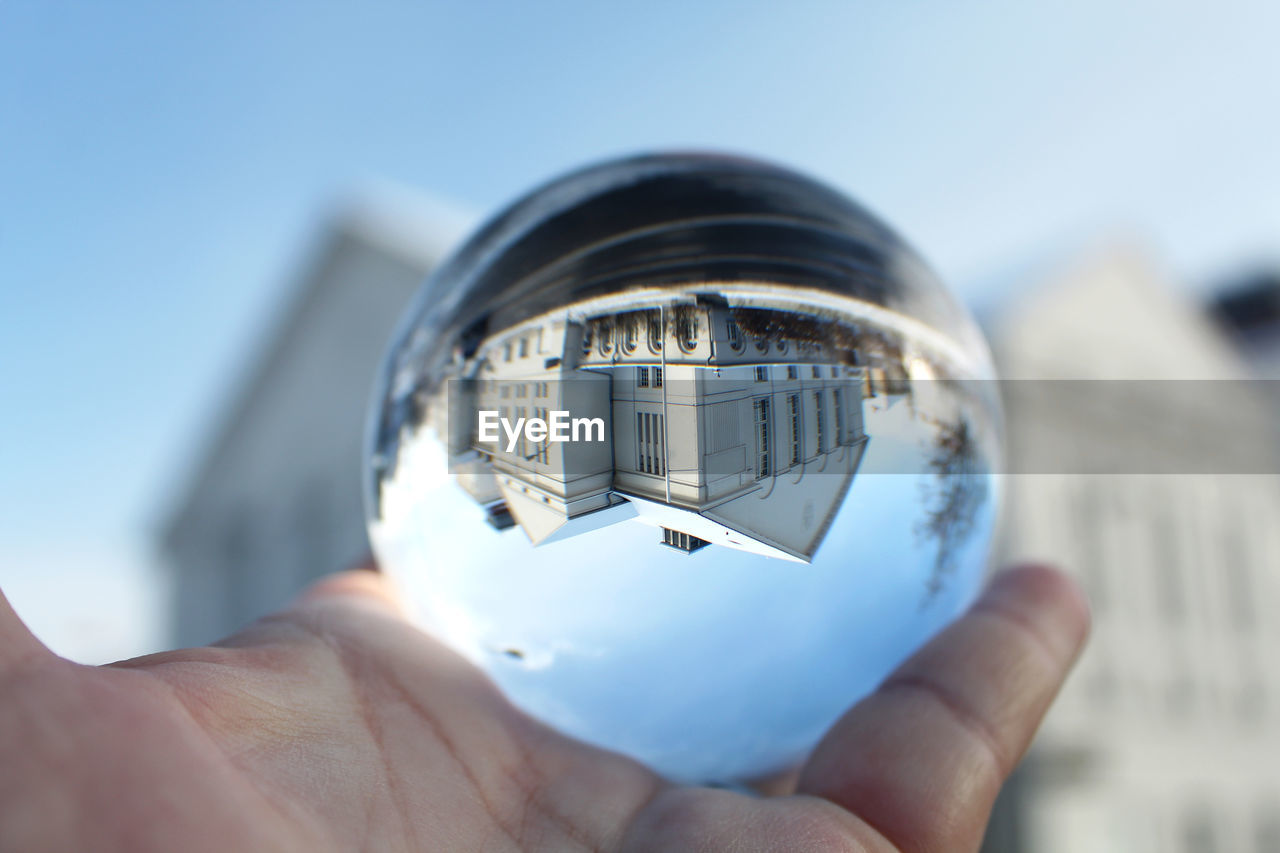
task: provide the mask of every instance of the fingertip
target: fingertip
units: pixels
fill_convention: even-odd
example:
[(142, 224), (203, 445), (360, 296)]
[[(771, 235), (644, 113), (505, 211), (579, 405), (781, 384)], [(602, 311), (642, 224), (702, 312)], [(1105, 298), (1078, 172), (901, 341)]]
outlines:
[(370, 561), (359, 567), (329, 575), (317, 581), (301, 593), (296, 602), (297, 606), (337, 601), (368, 604), (403, 618), (407, 613), (407, 609), (395, 585)]
[(987, 586), (987, 590), (1011, 588), (1041, 597), (1054, 599), (1072, 597), (1080, 599), (1081, 604), (1085, 604), (1083, 593), (1077, 581), (1068, 573), (1050, 563), (1029, 562), (1009, 567), (995, 573)]
[(1092, 618), (1090, 605), (1082, 586), (1070, 574), (1052, 565), (1040, 563), (1026, 563), (1000, 571), (992, 579), (974, 607), (999, 610), (1023, 620), (1040, 634), (1055, 637), (1074, 655), (1083, 644), (1091, 628)]

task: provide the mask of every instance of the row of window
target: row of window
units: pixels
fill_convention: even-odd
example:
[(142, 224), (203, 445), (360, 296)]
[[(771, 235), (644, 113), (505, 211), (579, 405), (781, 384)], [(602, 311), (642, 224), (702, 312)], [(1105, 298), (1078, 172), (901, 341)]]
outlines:
[(1227, 680), (1198, 668), (1185, 658), (1186, 650), (1170, 650), (1171, 655), (1181, 655), (1173, 660), (1157, 660), (1149, 656), (1138, 659), (1117, 659), (1106, 646), (1096, 646), (1081, 669), (1082, 701), (1087, 701), (1090, 709), (1111, 713), (1121, 710), (1168, 722), (1175, 726), (1198, 726), (1209, 720), (1221, 720), (1252, 727), (1265, 721), (1274, 710), (1262, 666), (1253, 662), (1245, 664)]
[[(528, 336), (523, 336), (514, 342), (514, 347), (512, 341), (505, 342), (503, 346), (503, 358), (505, 362), (510, 362), (513, 357), (513, 353), (520, 358), (524, 358), (528, 356), (530, 351), (530, 341)], [(541, 338), (541, 329), (538, 332), (539, 341)]]
[[(548, 460), (548, 450), (550, 442), (545, 441), (533, 443), (533, 452), (531, 456), (532, 460), (536, 463), (547, 464)], [(545, 408), (534, 408), (534, 417), (538, 418), (545, 422), (549, 421), (549, 411)], [(522, 429), (522, 439), (524, 433)]]
[[(815, 455), (831, 450), (827, 419), (828, 394), (834, 411), (836, 444), (842, 443), (845, 438), (845, 420), (843, 388), (826, 390), (816, 390), (808, 394), (794, 393), (786, 395), (784, 414), (789, 431), (789, 451), (785, 456), (788, 466), (800, 464), (804, 458), (804, 415), (805, 396), (813, 407), (815, 429)], [(637, 469), (642, 472), (661, 476), (665, 475), (664, 457), (665, 425), (662, 414), (637, 411)], [(772, 401), (768, 396), (753, 399), (753, 424), (756, 449), (755, 479), (762, 479), (774, 474), (772, 434)], [(520, 457), (544, 464), (548, 462), (548, 443), (529, 443), (522, 430), (518, 438), (515, 452)], [(512, 420), (529, 417), (526, 407), (501, 407), (500, 415)], [(533, 417), (549, 420), (549, 413), (546, 408), (534, 407)], [(650, 376), (656, 385), (661, 386), (661, 368), (654, 368), (655, 373)]]
[(665, 437), (664, 418), (661, 414), (645, 412), (637, 412), (637, 468), (643, 472), (660, 476), (665, 475), (664, 456), (664, 443)]
[[(626, 353), (630, 354), (637, 348), (642, 326), (646, 332), (648, 349), (655, 354), (661, 351), (663, 334), (660, 311), (650, 310), (641, 318), (634, 314), (594, 322), (589, 325), (583, 339), (583, 354), (589, 353), (594, 348), (602, 356), (610, 356), (616, 343)], [(698, 345), (701, 328), (701, 316), (695, 311), (677, 309), (673, 311), (671, 320), (677, 345), (685, 353), (693, 353)], [(729, 345), (735, 351), (741, 352), (745, 347), (744, 335), (738, 325), (733, 320), (727, 320), (725, 326)], [(766, 343), (758, 340), (757, 345), (763, 349)]]
[(1212, 519), (1201, 511), (1178, 505), (1172, 494), (1154, 490), (1122, 493), (1082, 485), (1069, 493), (1070, 534), (1092, 604), (1097, 611), (1104, 611), (1115, 604), (1112, 587), (1120, 582), (1113, 567), (1145, 559), (1158, 569), (1153, 597), (1159, 619), (1173, 628), (1191, 622), (1191, 611), (1205, 603), (1204, 596), (1196, 591), (1194, 580), (1205, 571), (1205, 557), (1212, 553), (1211, 571), (1220, 577), (1227, 621), (1240, 630), (1250, 630), (1258, 623), (1255, 585), (1251, 576), (1247, 540), (1251, 532), (1238, 513), (1220, 513)]
[[(773, 474), (771, 435), (771, 400), (767, 397), (753, 399), (753, 419), (756, 444), (756, 478), (761, 479)], [(802, 412), (802, 393), (787, 394), (785, 415), (790, 428), (790, 442), (789, 465), (797, 465), (804, 459), (803, 448), (804, 430)], [(810, 400), (814, 408), (814, 417), (816, 429), (816, 454), (824, 453), (830, 449), (827, 431), (827, 391), (819, 390), (811, 393)], [(843, 389), (836, 388), (830, 391), (835, 417), (835, 435), (837, 444), (845, 441), (845, 419)]]
[[(663, 368), (657, 366), (651, 367), (641, 366), (637, 368), (637, 386), (659, 388), (663, 386)], [(649, 384), (652, 378), (652, 385)]]
[[(769, 382), (770, 374), (768, 366), (761, 365), (755, 367), (755, 382)], [(786, 365), (786, 379), (795, 380), (799, 378), (800, 367), (796, 365)], [(812, 378), (819, 380), (822, 376), (822, 367), (817, 365), (811, 365), (810, 370)], [(829, 371), (832, 378), (839, 377), (839, 366), (830, 366)]]
[[(642, 387), (650, 387), (650, 375), (653, 379), (652, 387), (662, 387), (662, 367), (637, 367), (637, 386)], [(769, 382), (769, 368), (765, 366), (755, 366), (755, 382)], [(788, 365), (787, 370), (787, 379), (794, 380), (799, 378), (799, 368), (795, 365)], [(821, 366), (813, 365), (811, 369), (812, 378), (817, 379), (822, 378)], [(839, 367), (831, 366), (830, 371), (831, 378), (837, 378), (839, 374)]]
[[(648, 349), (655, 354), (662, 351), (662, 334), (660, 314), (657, 310), (645, 311), (642, 320), (633, 315), (616, 321), (606, 320), (593, 322), (587, 328), (583, 337), (582, 348), (583, 354), (589, 354), (593, 348), (604, 358), (613, 352), (616, 337), (620, 347), (627, 354), (634, 352), (638, 345), (641, 326), (645, 327)], [(690, 351), (694, 348), (697, 329), (696, 318), (691, 328), (686, 324), (678, 328), (679, 342), (682, 349)]]
[[(646, 311), (643, 319), (637, 319), (634, 315), (617, 320), (602, 320), (589, 323), (582, 340), (582, 352), (587, 355), (595, 348), (601, 356), (610, 356), (616, 343), (628, 355), (637, 349), (641, 327), (645, 329), (648, 348), (654, 354), (661, 352), (663, 336), (659, 311)], [(692, 353), (697, 349), (700, 326), (699, 314), (691, 311), (675, 312), (673, 322), (676, 343), (683, 352)], [(542, 329), (536, 331), (536, 343), (531, 344), (532, 333), (503, 343), (503, 361), (510, 362), (515, 358), (528, 358), (532, 348), (541, 352), (542, 340)], [(725, 325), (729, 346), (739, 353), (745, 349), (744, 336), (736, 323), (729, 319)], [(764, 352), (768, 345), (766, 340), (756, 340), (757, 348)], [(807, 346), (802, 342), (797, 344), (800, 350), (813, 350), (814, 346)], [(778, 341), (779, 351), (785, 351), (787, 340)], [(789, 367), (789, 378), (796, 378), (796, 367)], [(818, 375), (816, 366), (813, 374), (816, 379)]]
[(698, 550), (710, 544), (707, 540), (682, 532), (663, 527), (663, 544), (690, 553)]
[[(1081, 671), (1088, 706), (1109, 713), (1118, 708), (1164, 715), (1175, 722), (1196, 724), (1208, 720), (1253, 726), (1274, 718), (1276, 695), (1264, 646), (1269, 589), (1265, 579), (1276, 544), (1264, 527), (1271, 496), (1247, 492), (1247, 480), (1124, 476), (1071, 477), (1060, 483), (1045, 481), (1039, 507), (1029, 511), (1022, 526), (1028, 539), (1079, 569), (1098, 621), (1116, 626), (1099, 635)], [(1147, 634), (1152, 640), (1137, 642), (1137, 634)]]
[[(547, 464), (549, 442), (533, 442), (529, 441), (524, 430), (520, 430), (518, 434), (515, 447), (512, 452), (517, 458), (521, 458), (538, 463)], [(522, 407), (499, 407), (498, 412), (499, 416), (512, 424), (529, 417), (529, 409)], [(550, 418), (548, 409), (536, 406), (533, 410), (533, 417), (546, 421)], [(505, 450), (505, 438), (500, 438), (498, 443), (501, 448)]]
[[(1179, 811), (1181, 823), (1181, 842), (1178, 849), (1191, 853), (1215, 853), (1222, 850), (1237, 849), (1230, 841), (1230, 828), (1215, 818), (1214, 813), (1204, 807), (1193, 806)], [(1247, 849), (1264, 853), (1273, 853), (1280, 850), (1280, 818), (1273, 809), (1265, 807), (1258, 810), (1256, 821), (1252, 827), (1253, 843)]]
[(514, 388), (516, 398), (524, 398), (529, 396), (530, 384), (532, 385), (532, 396), (540, 398), (549, 396), (549, 382), (540, 381), (532, 383), (504, 383), (498, 388), (500, 399), (509, 399)]
[(761, 479), (768, 476), (772, 473), (771, 461), (770, 420), (770, 398), (758, 398), (753, 401), (754, 429), (756, 440), (756, 478)]
[[(659, 388), (663, 386), (663, 368), (659, 366), (637, 366), (636, 371), (637, 386)], [(498, 387), (500, 399), (509, 399), (513, 388), (515, 398), (529, 397), (529, 383), (518, 383), (503, 383)], [(533, 382), (533, 397), (547, 397), (549, 390), (549, 383), (544, 381)], [(755, 382), (769, 382), (769, 368), (765, 366), (755, 366)], [(799, 378), (799, 368), (794, 364), (787, 366), (787, 379), (794, 380)], [(822, 377), (821, 366), (813, 365), (810, 370), (813, 378), (818, 379)], [(832, 378), (838, 377), (839, 367), (832, 366), (829, 373)], [(497, 380), (490, 380), (491, 384), (496, 384)]]

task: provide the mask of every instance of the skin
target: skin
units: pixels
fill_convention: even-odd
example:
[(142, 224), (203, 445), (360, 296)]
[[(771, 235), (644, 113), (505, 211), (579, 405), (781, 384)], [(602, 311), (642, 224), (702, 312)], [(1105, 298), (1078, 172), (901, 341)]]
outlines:
[(1053, 569), (1026, 567), (999, 574), (970, 612), (933, 640), (834, 725), (797, 775), (773, 781), (771, 796), (670, 785), (629, 759), (564, 738), (515, 710), (478, 671), (409, 624), (388, 583), (374, 571), (353, 571), (323, 581), (290, 607), (213, 646), (162, 653), (103, 667), (82, 666), (56, 657), (30, 634), (0, 595), (0, 849), (133, 851), (322, 850), (504, 850), (961, 851), (978, 849), (996, 792), (1023, 753), (1081, 647), (1088, 628), (1088, 609), (1074, 584)]

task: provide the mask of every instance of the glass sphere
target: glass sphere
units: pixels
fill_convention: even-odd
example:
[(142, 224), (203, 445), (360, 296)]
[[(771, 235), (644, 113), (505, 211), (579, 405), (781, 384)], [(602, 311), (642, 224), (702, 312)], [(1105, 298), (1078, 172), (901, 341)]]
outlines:
[(729, 783), (775, 772), (800, 761), (838, 716), (969, 604), (983, 578), (996, 507), (1000, 422), (988, 350), (970, 317), (896, 233), (844, 195), (793, 171), (738, 157), (680, 153), (623, 159), (583, 169), (536, 189), (488, 221), (427, 279), (390, 347), (375, 390), (366, 467), (369, 532), (381, 567), (398, 581), (427, 630), (479, 666), (519, 708), (566, 734), (632, 756), (673, 780)]

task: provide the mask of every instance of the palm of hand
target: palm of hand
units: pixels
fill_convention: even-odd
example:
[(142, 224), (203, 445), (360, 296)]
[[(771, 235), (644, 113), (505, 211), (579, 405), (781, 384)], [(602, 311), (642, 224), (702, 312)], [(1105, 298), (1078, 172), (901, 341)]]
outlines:
[(855, 706), (820, 743), (789, 794), (769, 797), (670, 785), (629, 759), (561, 737), (513, 709), (475, 669), (403, 621), (379, 575), (351, 572), (323, 584), (290, 609), (211, 647), (165, 653), (96, 669), (57, 659), (29, 635), (0, 597), (0, 849), (43, 850), (356, 850), (976, 850), (998, 786), (1021, 755), (1084, 639), (1088, 615), (1075, 589), (1057, 573), (1033, 568), (1004, 575), (970, 612), (900, 668), (877, 693)]

